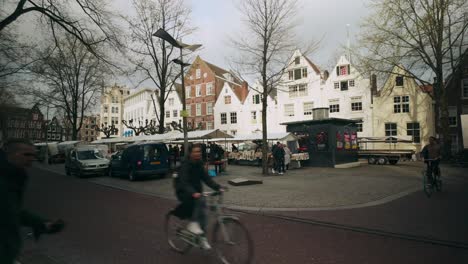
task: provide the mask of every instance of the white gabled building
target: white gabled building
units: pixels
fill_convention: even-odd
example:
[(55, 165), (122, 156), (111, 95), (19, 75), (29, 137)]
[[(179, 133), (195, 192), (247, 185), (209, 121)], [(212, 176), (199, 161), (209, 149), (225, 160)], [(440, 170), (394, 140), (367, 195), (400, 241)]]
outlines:
[[(173, 122), (174, 122), (182, 124), (182, 120), (181, 113), (183, 107), (181, 98), (182, 88), (180, 84), (175, 84), (169, 91), (167, 95), (167, 98), (165, 102), (165, 117), (164, 124), (165, 122), (165, 127), (170, 127), (171, 129), (173, 128), (169, 125)], [(157, 119), (153, 112), (152, 120), (157, 120)]]
[[(241, 94), (235, 93), (230, 83), (225, 81), (224, 84), (215, 103), (213, 108), (214, 120), (214, 127), (232, 135), (236, 135), (245, 125), (245, 120), (242, 120), (244, 98), (241, 97)], [(197, 115), (201, 114), (201, 108), (199, 112), (197, 109)], [(208, 109), (208, 115), (210, 110)]]
[[(114, 86), (104, 88), (101, 95), (100, 102), (101, 102), (100, 109), (100, 116), (101, 120), (99, 125), (103, 125), (106, 127), (114, 124), (118, 131), (114, 136), (119, 136), (123, 135), (124, 127), (125, 127), (122, 123), (122, 119), (125, 119), (124, 114), (124, 98), (130, 94), (129, 89), (123, 86), (119, 86), (115, 84)], [(99, 136), (100, 138), (104, 137), (104, 134), (101, 132)]]
[(362, 120), (362, 122), (357, 124), (358, 126), (358, 136), (361, 137), (373, 136), (372, 125), (371, 91), (369, 79), (364, 78), (350, 62), (345, 56), (341, 56), (338, 62), (326, 81), (325, 87), (323, 91), (323, 99), (322, 106), (329, 107), (329, 118), (341, 118), (358, 120)]
[[(242, 125), (239, 130), (238, 134), (246, 135), (262, 131), (262, 104), (261, 100), (262, 96), (260, 92), (262, 89), (257, 81), (250, 90), (244, 102), (241, 114)], [(278, 113), (278, 106), (277, 102), (274, 98), (273, 99), (274, 95), (269, 95), (267, 99), (267, 129), (268, 133), (278, 133), (286, 131), (286, 126), (280, 124)]]
[[(151, 121), (154, 115), (154, 111), (153, 102), (151, 96), (155, 96), (155, 89), (149, 88), (139, 88), (141, 89), (132, 90), (130, 94), (124, 98), (124, 119), (128, 124), (131, 119), (133, 121), (132, 125), (136, 127), (143, 126), (145, 125), (145, 120)], [(124, 124), (124, 135), (133, 135), (133, 130), (129, 129)], [(157, 100), (155, 97), (155, 103), (157, 104)]]
[(277, 90), (278, 112), (277, 111), (279, 123), (309, 120), (313, 118), (312, 113), (312, 109), (318, 106), (318, 102), (320, 99), (320, 91), (322, 83), (322, 77), (319, 68), (306, 57), (298, 50), (296, 50), (290, 60), (288, 66), (282, 79), (282, 86)]

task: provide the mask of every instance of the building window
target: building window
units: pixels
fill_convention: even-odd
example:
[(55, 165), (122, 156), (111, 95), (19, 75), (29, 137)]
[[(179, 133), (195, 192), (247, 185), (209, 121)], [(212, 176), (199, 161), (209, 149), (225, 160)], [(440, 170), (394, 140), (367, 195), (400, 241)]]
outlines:
[(201, 115), (201, 104), (196, 104), (196, 115), (199, 116)]
[(178, 110), (173, 110), (173, 115), (174, 119), (176, 117), (178, 117)]
[(312, 114), (312, 110), (314, 106), (314, 103), (312, 102), (304, 102), (303, 106), (304, 112), (303, 111), (304, 116), (311, 116)]
[(333, 100), (329, 100), (329, 112), (332, 113), (339, 112), (340, 110), (339, 104), (339, 100), (335, 99)]
[(119, 111), (118, 107), (115, 107), (115, 113), (118, 113)]
[(351, 98), (351, 110), (354, 111), (362, 111), (362, 101), (361, 97), (353, 97), (355, 98)]
[(420, 143), (420, 125), (418, 122), (415, 122), (411, 123), (407, 123), (407, 135), (412, 137), (414, 143)]
[(385, 126), (385, 136), (388, 137), (392, 137), (397, 136), (397, 124), (395, 123), (386, 123)]
[(297, 97), (306, 96), (308, 95), (307, 84), (298, 84), (300, 85), (295, 85), (289, 86), (289, 98), (293, 98)]
[(213, 122), (207, 122), (207, 124), (206, 122), (207, 130), (211, 130), (215, 128), (214, 127)]
[(341, 81), (340, 84), (341, 91), (349, 90), (348, 89), (348, 81)]
[(285, 104), (284, 107), (284, 111), (285, 117), (293, 117), (294, 115), (294, 104)]
[(227, 114), (226, 113), (222, 113), (220, 114), (221, 118), (221, 124), (227, 124)]
[(298, 57), (294, 58), (294, 64), (296, 64), (296, 65), (301, 63), (301, 57), (297, 56)]
[(168, 101), (169, 106), (173, 106), (174, 104), (174, 98), (169, 98)]
[(468, 78), (464, 79), (462, 79), (462, 97), (464, 98), (468, 98)]
[(209, 115), (213, 114), (213, 104), (212, 102), (208, 102), (207, 105), (207, 115)]
[(355, 81), (353, 80), (349, 80), (349, 87), (354, 87), (355, 85)]
[(257, 94), (252, 96), (252, 100), (253, 104), (260, 104), (260, 96), (261, 95)]
[(237, 130), (231, 130), (231, 135), (235, 136), (237, 134)]
[(103, 108), (103, 112), (106, 113), (108, 113), (108, 107), (106, 104)]
[(251, 114), (251, 122), (252, 124), (256, 124), (257, 122), (257, 113), (256, 111), (252, 111)]
[(231, 104), (231, 96), (224, 96), (225, 105), (226, 104)]
[(186, 98), (190, 98), (191, 96), (191, 92), (190, 94), (191, 90), (191, 88), (192, 87), (188, 86), (186, 88)]
[(201, 69), (196, 69), (196, 79), (200, 79), (201, 77)]
[(231, 124), (237, 124), (237, 113), (235, 112), (231, 112), (230, 114), (230, 118)]
[(165, 113), (165, 117), (168, 118), (170, 118), (170, 111), (166, 111)]
[(213, 87), (213, 83), (211, 82), (209, 83), (207, 83), (206, 86), (206, 95), (212, 95), (214, 94)]
[(297, 80), (302, 78), (302, 70), (300, 69), (295, 69), (294, 72), (294, 80)]
[(394, 99), (394, 113), (408, 113), (409, 111), (409, 96), (395, 96)]
[(450, 136), (451, 144), (451, 150), (452, 154), (458, 153), (458, 136), (455, 134), (450, 134), (452, 135), (448, 135)]
[(448, 116), (449, 126), (456, 127), (457, 125), (457, 110), (456, 106), (449, 106), (448, 109)]
[(307, 73), (307, 68), (303, 68), (302, 71), (302, 76), (303, 78), (307, 78), (308, 74)]
[(202, 95), (201, 90), (201, 85), (196, 85), (196, 97), (200, 97)]
[(468, 105), (463, 105), (462, 108), (462, 114), (468, 114)]
[(334, 82), (334, 87), (335, 89), (339, 89), (340, 87), (340, 83), (338, 82)]
[(342, 66), (337, 66), (336, 69), (337, 76), (349, 75), (350, 73), (350, 65), (344, 65)]
[(363, 123), (362, 122), (360, 123), (356, 123), (356, 128), (357, 132), (363, 132)]
[(396, 86), (403, 86), (404, 81), (403, 76), (396, 76), (395, 78), (395, 82)]

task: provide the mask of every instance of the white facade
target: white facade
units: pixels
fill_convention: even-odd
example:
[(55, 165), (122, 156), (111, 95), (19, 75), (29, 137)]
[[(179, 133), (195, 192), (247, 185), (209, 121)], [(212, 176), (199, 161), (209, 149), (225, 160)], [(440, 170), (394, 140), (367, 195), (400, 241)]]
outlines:
[[(242, 125), (239, 130), (239, 134), (246, 135), (258, 132), (263, 130), (262, 125), (262, 109), (261, 94), (259, 93), (262, 89), (257, 82), (253, 87), (253, 89), (250, 89), (247, 97), (243, 105), (241, 116), (242, 120), (241, 119)], [(278, 105), (276, 101), (270, 96), (268, 96), (267, 101), (267, 129), (268, 133), (278, 133), (286, 131), (286, 126), (280, 124), (280, 119), (278, 115)]]
[[(155, 98), (155, 89), (145, 88), (134, 90), (128, 96), (124, 98), (124, 119), (127, 123), (131, 120), (133, 120), (132, 125), (136, 127), (143, 126), (145, 125), (145, 119), (149, 122), (153, 119), (155, 111), (152, 100), (151, 95), (155, 100), (156, 105), (158, 108), (157, 98)], [(132, 133), (134, 131), (124, 126), (124, 133)]]
[(309, 60), (301, 54), (299, 50), (296, 50), (290, 60), (282, 80), (282, 84), (277, 93), (278, 107), (278, 119), (279, 123), (312, 120), (312, 109), (318, 106), (320, 102), (320, 98), (322, 81), (321, 75), (319, 69)]
[[(213, 107), (214, 115), (214, 128), (230, 134), (235, 136), (245, 125), (246, 120), (242, 120), (243, 108), (243, 104), (234, 92), (228, 82), (225, 82), (223, 87), (218, 97), (216, 102)], [(201, 107), (200, 111), (196, 110), (196, 114), (201, 113)]]
[[(118, 131), (115, 136), (123, 135), (124, 127), (122, 123), (123, 115), (124, 109), (123, 111), (124, 106), (123, 101), (124, 97), (130, 94), (129, 90), (125, 87), (114, 85), (113, 87), (105, 87), (101, 95), (100, 117), (101, 117), (100, 123), (106, 126), (114, 124)], [(100, 137), (104, 137), (104, 133), (100, 133)]]
[(372, 126), (371, 92), (369, 79), (365, 79), (361, 75), (353, 66), (345, 56), (341, 56), (335, 68), (332, 70), (324, 88), (323, 93), (321, 106), (328, 107), (329, 109), (329, 117), (334, 118), (342, 118), (347, 119), (362, 120), (362, 123), (358, 123), (358, 137), (367, 137), (373, 135)]
[[(181, 114), (182, 108), (183, 108), (181, 99), (179, 94), (173, 87), (168, 93), (167, 98), (165, 104), (165, 125), (166, 127), (170, 127), (170, 123), (173, 122), (179, 123), (179, 121), (182, 125), (182, 119)], [(154, 120), (156, 120), (156, 118), (154, 115)]]

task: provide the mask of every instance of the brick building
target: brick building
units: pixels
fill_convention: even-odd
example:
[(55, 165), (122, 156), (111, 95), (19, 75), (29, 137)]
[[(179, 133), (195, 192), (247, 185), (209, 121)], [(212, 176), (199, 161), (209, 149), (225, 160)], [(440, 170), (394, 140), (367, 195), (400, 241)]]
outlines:
[(6, 106), (1, 108), (0, 112), (0, 129), (2, 137), (1, 140), (16, 139), (28, 139), (34, 142), (38, 142), (45, 141), (45, 122), (44, 117), (37, 105), (35, 105), (30, 109), (18, 107)]
[(53, 117), (51, 121), (46, 122), (47, 138), (48, 141), (62, 141), (64, 132), (62, 126), (56, 117)]
[(184, 78), (186, 93), (186, 105), (188, 113), (187, 123), (189, 128), (198, 127), (202, 130), (214, 129), (214, 118), (215, 114), (213, 108), (226, 82), (231, 88), (236, 95), (243, 100), (248, 95), (248, 88), (247, 83), (243, 82), (231, 73), (217, 66), (207, 62), (201, 59), (200, 56), (197, 56)]
[(98, 139), (99, 134), (100, 133), (95, 130), (94, 125), (99, 124), (100, 124), (100, 120), (99, 115), (95, 116), (96, 115), (92, 115), (90, 116), (84, 116), (82, 126), (78, 133), (77, 138), (77, 140), (85, 141), (87, 142), (91, 142)]

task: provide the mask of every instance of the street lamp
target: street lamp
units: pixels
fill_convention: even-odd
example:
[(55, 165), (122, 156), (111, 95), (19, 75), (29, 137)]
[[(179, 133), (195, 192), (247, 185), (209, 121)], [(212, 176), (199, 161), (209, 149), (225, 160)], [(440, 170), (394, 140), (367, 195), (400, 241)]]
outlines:
[(187, 49), (193, 52), (194, 51), (202, 46), (201, 44), (196, 44), (192, 45), (186, 44), (176, 40), (167, 32), (164, 29), (160, 28), (152, 35), (159, 38), (165, 41), (169, 42), (173, 47), (179, 48), (180, 52), (180, 59), (174, 59), (173, 62), (181, 66), (181, 74), (182, 96), (182, 105), (183, 107), (182, 112), (183, 124), (184, 146), (184, 160), (188, 159), (188, 149), (187, 122), (187, 118), (188, 114), (186, 108), (186, 94), (184, 82), (184, 68), (191, 65), (183, 62), (183, 54), (182, 50)]

